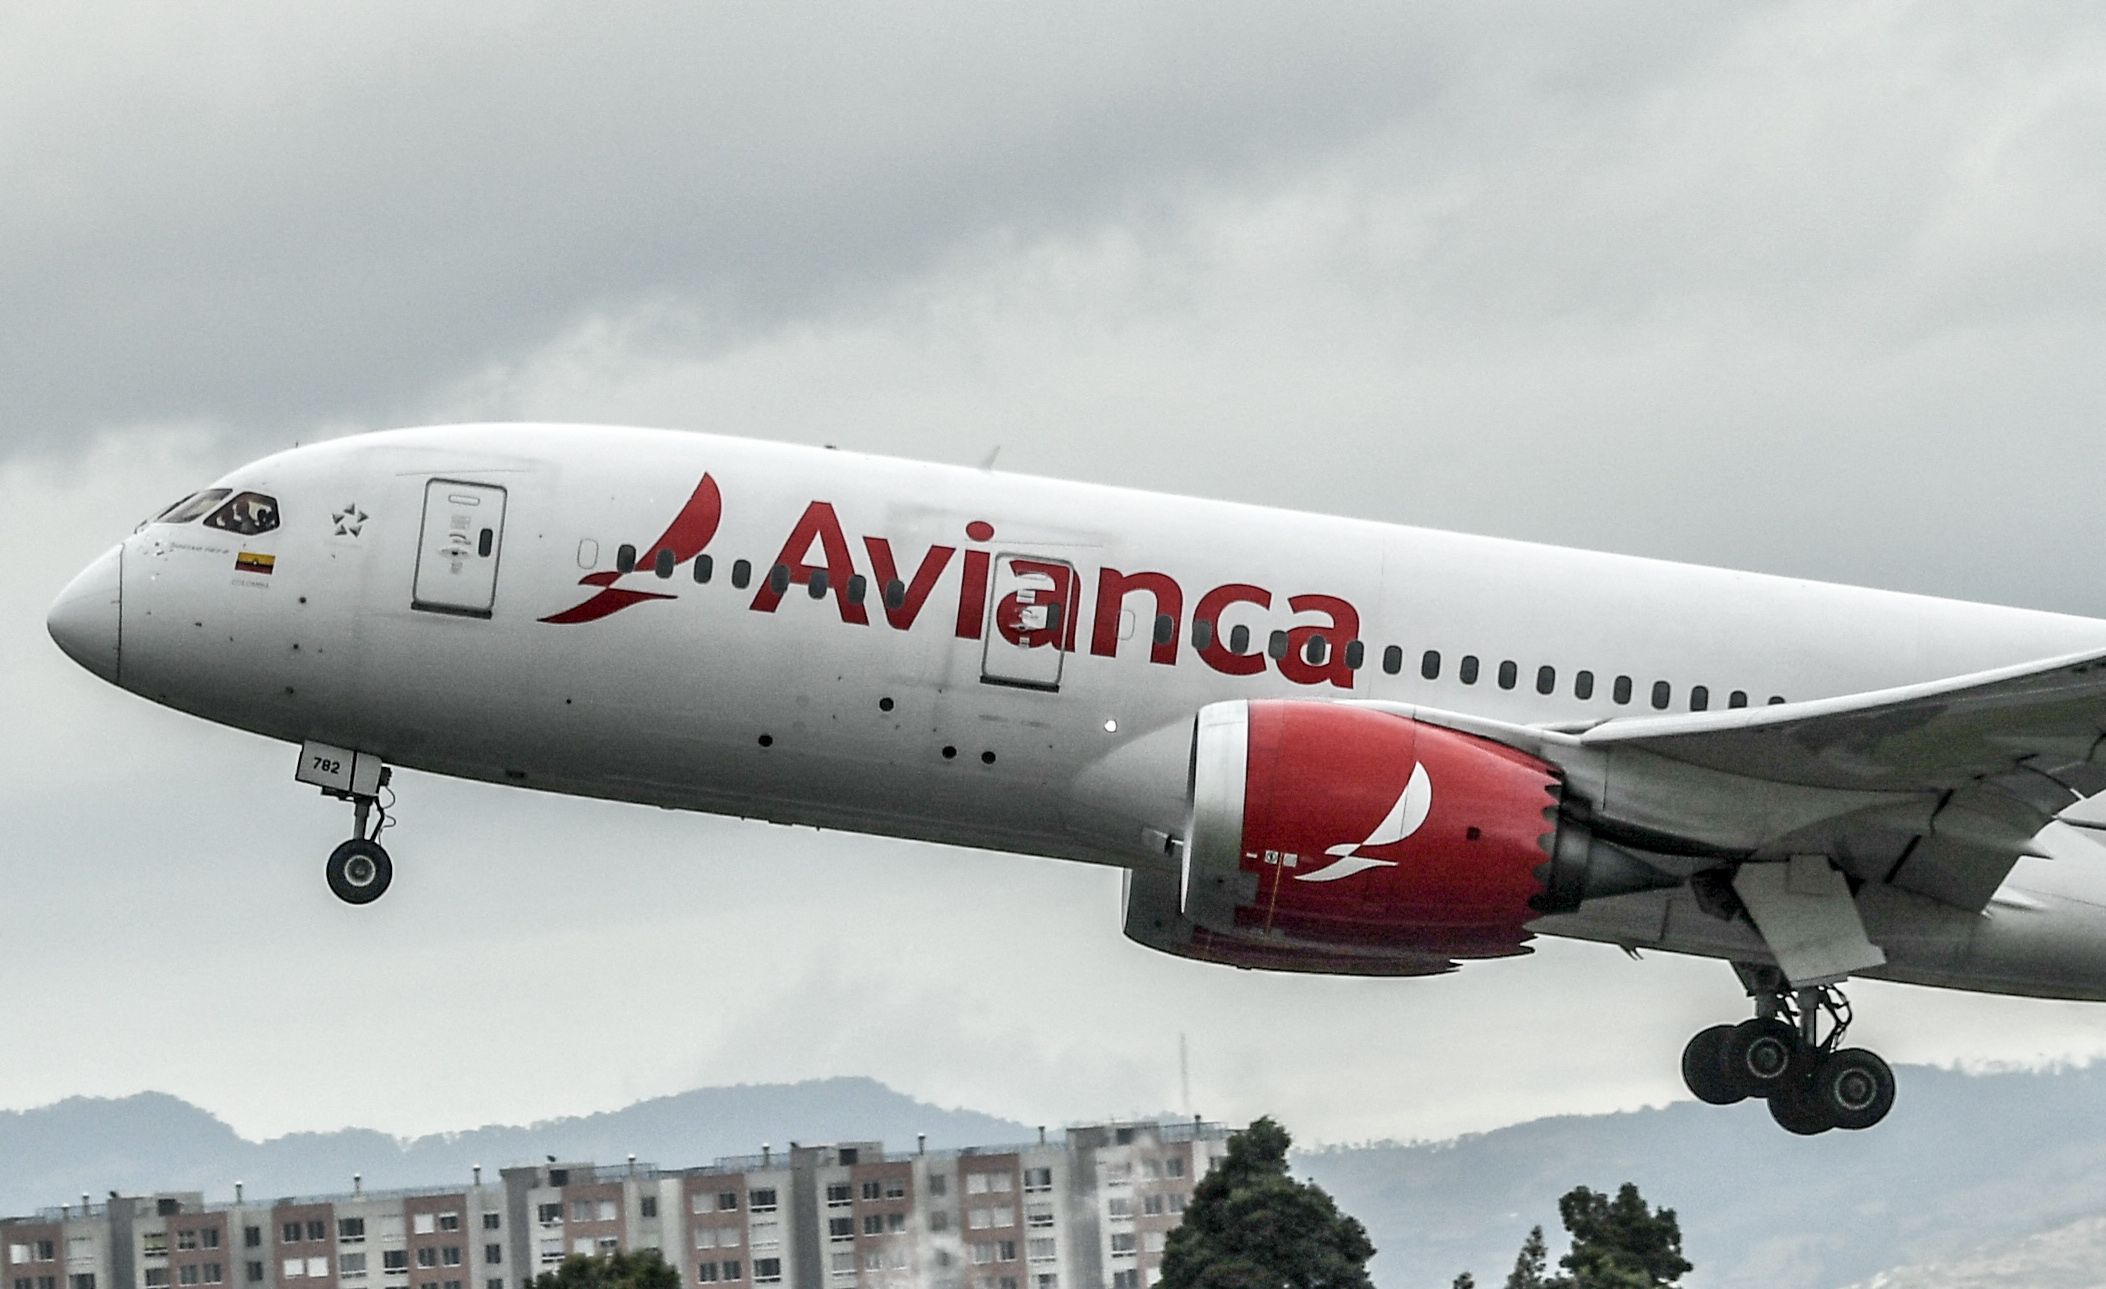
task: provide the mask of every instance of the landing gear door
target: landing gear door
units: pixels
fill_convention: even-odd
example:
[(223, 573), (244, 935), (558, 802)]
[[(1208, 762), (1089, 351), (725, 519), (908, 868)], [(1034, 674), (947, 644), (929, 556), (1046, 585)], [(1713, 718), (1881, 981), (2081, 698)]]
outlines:
[(492, 616), (506, 499), (504, 487), (434, 479), (427, 483), (412, 604), (416, 610), (483, 618)]
[(1065, 651), (1072, 647), (1075, 635), (1074, 611), (1078, 582), (1073, 566), (1063, 561), (1027, 555), (1003, 554), (995, 557), (990, 616), (983, 654), (982, 682), (1053, 691), (1059, 688)]

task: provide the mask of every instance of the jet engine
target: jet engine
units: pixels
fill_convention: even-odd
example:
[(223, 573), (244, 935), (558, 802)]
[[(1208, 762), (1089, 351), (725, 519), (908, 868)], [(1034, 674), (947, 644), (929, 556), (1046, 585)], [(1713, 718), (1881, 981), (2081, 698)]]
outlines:
[(1288, 947), (1388, 960), (1397, 975), (1444, 969), (1448, 958), (1483, 958), (1525, 953), (1526, 923), (1546, 913), (1568, 911), (1584, 899), (1676, 885), (1681, 880), (1593, 837), (1582, 822), (1561, 812), (1562, 782), (1553, 766), (1513, 748), (1373, 707), (1305, 700), (1263, 700), (1209, 705), (1196, 720), (1179, 921), (1191, 928), (1187, 954), (1263, 967)]

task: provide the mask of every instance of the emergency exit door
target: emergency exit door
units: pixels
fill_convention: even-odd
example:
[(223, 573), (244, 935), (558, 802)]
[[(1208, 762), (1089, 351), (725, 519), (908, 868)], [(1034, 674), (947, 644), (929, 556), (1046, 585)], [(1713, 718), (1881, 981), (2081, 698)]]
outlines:
[(427, 483), (412, 606), (416, 610), (484, 618), (492, 616), (507, 493), (503, 487), (435, 479)]
[(1001, 554), (994, 560), (989, 629), (985, 635), (982, 682), (1051, 691), (1059, 689), (1065, 652), (1072, 646), (1075, 630), (1073, 615), (1078, 583), (1074, 567), (1063, 561), (1024, 555)]

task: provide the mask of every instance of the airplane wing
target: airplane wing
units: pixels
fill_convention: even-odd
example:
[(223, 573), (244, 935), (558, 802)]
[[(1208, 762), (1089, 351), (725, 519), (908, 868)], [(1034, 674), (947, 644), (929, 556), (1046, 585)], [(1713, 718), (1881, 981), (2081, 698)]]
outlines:
[(1740, 780), (1837, 792), (1883, 804), (1858, 810), (1859, 821), (1898, 837), (1895, 852), (1858, 865), (1860, 877), (1882, 880), (1970, 911), (1982, 908), (2020, 855), (2041, 853), (2032, 840), (2051, 819), (2077, 801), (2106, 790), (2106, 652), (2093, 651), (1923, 684), (1815, 701), (1678, 716), (1611, 721), (1577, 734), (1577, 745), (1625, 762), (1639, 775), (1652, 757)]

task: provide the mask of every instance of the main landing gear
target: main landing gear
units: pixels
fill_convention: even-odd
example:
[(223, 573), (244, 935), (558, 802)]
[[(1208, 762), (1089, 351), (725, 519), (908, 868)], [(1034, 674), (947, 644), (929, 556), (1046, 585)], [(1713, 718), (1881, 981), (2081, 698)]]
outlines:
[(388, 813), (390, 770), (374, 755), (310, 741), (303, 745), (296, 780), (319, 787), (324, 795), (351, 802), (354, 809), (353, 837), (336, 847), (328, 859), (325, 872), (330, 890), (340, 899), (352, 905), (367, 905), (383, 895), (392, 881), (392, 861), (377, 839), (391, 823)]
[(1851, 1020), (1851, 1010), (1840, 990), (1832, 986), (1792, 990), (1776, 968), (1735, 965), (1756, 1004), (1757, 1016), (1738, 1025), (1717, 1025), (1697, 1033), (1683, 1050), (1682, 1073), (1691, 1092), (1709, 1104), (1726, 1105), (1750, 1098), (1765, 1098), (1774, 1121), (1792, 1133), (1811, 1136), (1836, 1128), (1856, 1130), (1871, 1127), (1885, 1117), (1895, 1098), (1895, 1080), (1888, 1064), (1872, 1051), (1840, 1046)]

